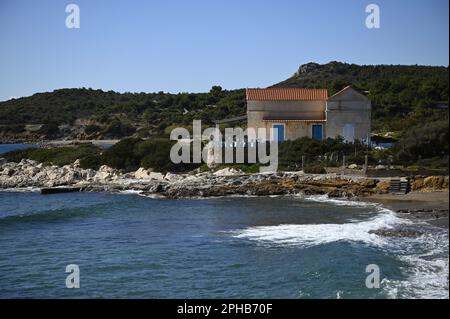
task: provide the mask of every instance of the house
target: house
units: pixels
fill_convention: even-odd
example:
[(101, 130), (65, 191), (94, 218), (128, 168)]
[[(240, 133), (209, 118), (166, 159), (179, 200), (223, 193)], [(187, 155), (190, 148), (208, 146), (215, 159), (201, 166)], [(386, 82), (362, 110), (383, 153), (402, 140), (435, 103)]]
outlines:
[[(319, 140), (341, 136), (348, 142), (352, 142), (356, 140), (366, 143), (370, 143), (371, 123), (371, 102), (365, 95), (355, 90), (351, 86), (347, 87), (330, 97), (326, 89), (284, 88), (254, 89), (247, 89), (246, 93), (247, 105), (247, 119), (249, 128), (266, 128), (268, 133), (272, 127), (278, 132), (278, 141), (293, 140), (303, 137), (309, 137)], [(267, 136), (266, 139), (273, 139), (273, 136)]]

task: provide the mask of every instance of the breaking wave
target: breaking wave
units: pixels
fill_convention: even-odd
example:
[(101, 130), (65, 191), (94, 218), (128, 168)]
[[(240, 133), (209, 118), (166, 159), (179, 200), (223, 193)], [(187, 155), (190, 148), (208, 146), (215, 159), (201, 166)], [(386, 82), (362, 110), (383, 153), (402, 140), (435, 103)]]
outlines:
[[(407, 280), (393, 280), (385, 279), (381, 282), (382, 288), (386, 291), (389, 298), (413, 298), (436, 299), (449, 299), (449, 267), (448, 248), (449, 239), (447, 230), (438, 230), (432, 234), (428, 234), (416, 239), (404, 239), (398, 244), (392, 247), (392, 252), (397, 255), (399, 260), (405, 264), (401, 270), (407, 276)], [(418, 247), (420, 251), (417, 251)]]
[(344, 199), (331, 198), (327, 195), (321, 195), (307, 196), (300, 194), (296, 196), (300, 198), (300, 199), (308, 201), (324, 203), (329, 203), (338, 206), (342, 206), (363, 207), (382, 207), (379, 205), (374, 203), (370, 203), (361, 201), (350, 200)]
[(448, 230), (423, 225), (423, 227), (433, 228), (432, 231), (416, 238), (390, 238), (379, 236), (370, 232), (381, 229), (393, 229), (400, 226), (413, 226), (421, 223), (397, 217), (395, 213), (377, 204), (329, 198), (325, 196), (301, 196), (303, 200), (329, 203), (333, 205), (344, 206), (371, 207), (379, 213), (374, 217), (361, 221), (355, 221), (343, 224), (286, 224), (270, 226), (257, 226), (229, 232), (232, 237), (251, 241), (263, 246), (289, 246), (305, 248), (342, 241), (358, 243), (379, 248), (385, 253), (395, 256), (402, 264), (401, 271), (408, 278), (405, 280), (396, 280), (382, 279), (381, 286), (388, 298), (449, 298), (448, 281), (449, 273), (448, 250)]
[(265, 244), (292, 245), (306, 247), (320, 245), (340, 241), (352, 241), (365, 243), (375, 245), (382, 245), (386, 242), (385, 238), (369, 233), (370, 230), (389, 229), (401, 224), (408, 222), (397, 217), (389, 209), (384, 212), (377, 216), (365, 221), (342, 224), (319, 224), (289, 225), (263, 226), (250, 227), (245, 229), (232, 232), (233, 237), (255, 241)]

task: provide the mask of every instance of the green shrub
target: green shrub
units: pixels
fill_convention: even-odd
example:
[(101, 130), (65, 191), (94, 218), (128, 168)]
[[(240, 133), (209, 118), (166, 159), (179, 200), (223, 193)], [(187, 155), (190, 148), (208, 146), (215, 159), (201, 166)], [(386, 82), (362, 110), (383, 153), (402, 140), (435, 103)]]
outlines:
[(140, 163), (141, 158), (135, 154), (135, 147), (143, 140), (136, 138), (127, 138), (120, 141), (103, 152), (103, 162), (104, 164), (114, 168), (128, 170), (134, 170), (138, 168)]
[(137, 156), (141, 158), (140, 166), (147, 169), (151, 169), (162, 172), (178, 172), (193, 169), (199, 166), (194, 164), (184, 163), (174, 164), (170, 158), (170, 153), (171, 149), (175, 142), (165, 138), (157, 138), (153, 139), (147, 140), (137, 145), (136, 152)]
[(448, 120), (440, 120), (438, 121), (426, 122), (410, 128), (399, 141), (396, 145), (394, 149), (397, 158), (401, 161), (416, 161), (420, 159), (440, 157), (443, 158), (449, 154), (449, 127)]
[(443, 156), (445, 157), (437, 157), (425, 159), (418, 160), (415, 166), (422, 168), (429, 169), (446, 169), (448, 172), (449, 160), (448, 156)]
[(120, 138), (129, 136), (133, 134), (136, 130), (131, 124), (121, 122), (120, 120), (114, 120), (107, 127), (103, 132), (105, 136), (112, 138)]
[(91, 134), (99, 132), (102, 130), (100, 126), (92, 124), (91, 125), (87, 125), (84, 129), (85, 133), (87, 134)]
[(83, 160), (85, 158), (91, 156), (99, 156), (101, 149), (91, 144), (85, 144), (87, 145), (44, 148), (31, 148), (23, 150), (19, 150), (6, 153), (1, 156), (12, 162), (19, 162), (23, 159), (31, 159), (46, 164), (52, 164), (61, 166), (73, 163), (77, 159)]
[(98, 170), (99, 168), (103, 163), (103, 156), (99, 154), (90, 154), (80, 159), (80, 167), (84, 169), (93, 169)]
[(10, 124), (12, 125), (7, 125), (0, 127), (0, 132), (6, 134), (4, 133), (16, 134), (23, 133), (25, 130), (25, 126), (20, 124)]
[(29, 149), (17, 150), (8, 152), (1, 155), (1, 157), (5, 158), (8, 162), (14, 162), (18, 163), (19, 162), (23, 159), (28, 159), (30, 156), (31, 152), (35, 150), (35, 148), (27, 148)]
[(71, 146), (62, 147), (42, 148), (33, 150), (28, 154), (28, 158), (45, 164), (51, 164), (61, 166), (70, 164), (74, 162), (75, 160), (84, 158), (91, 155), (96, 155), (100, 153), (100, 148), (97, 147), (91, 144), (85, 144), (87, 145)]
[(338, 166), (342, 164), (342, 156), (346, 155), (348, 159), (361, 164), (364, 163), (364, 156), (369, 153), (367, 146), (357, 141), (353, 143), (347, 143), (340, 137), (333, 139), (329, 138), (322, 141), (315, 140), (307, 137), (304, 137), (296, 140), (283, 142), (279, 146), (279, 169), (284, 170), (299, 170), (302, 166), (302, 156), (305, 156), (305, 165), (312, 162), (317, 162), (324, 166)]
[(47, 123), (49, 124), (44, 124), (37, 132), (38, 134), (42, 134), (46, 136), (48, 138), (53, 138), (58, 136), (60, 132), (58, 125), (54, 123)]

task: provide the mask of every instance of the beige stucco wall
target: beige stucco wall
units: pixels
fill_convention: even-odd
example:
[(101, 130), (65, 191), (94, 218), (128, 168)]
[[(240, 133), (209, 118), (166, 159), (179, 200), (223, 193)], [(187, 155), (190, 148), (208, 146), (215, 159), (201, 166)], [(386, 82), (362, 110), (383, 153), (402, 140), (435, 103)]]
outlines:
[[(248, 127), (255, 128), (265, 128), (267, 131), (266, 139), (270, 139), (270, 129), (275, 124), (285, 124), (285, 139), (292, 140), (304, 137), (312, 137), (312, 125), (317, 124), (323, 124), (323, 138), (335, 138), (339, 136), (350, 138), (351, 137), (350, 141), (358, 140), (366, 142), (370, 139), (371, 129), (371, 101), (367, 98), (350, 87), (325, 101), (247, 101), (247, 105)], [(326, 118), (326, 122), (294, 122), (284, 121), (281, 119), (298, 119), (309, 120)], [(267, 122), (262, 120), (265, 118), (280, 119), (279, 121), (273, 122)]]
[[(263, 121), (264, 118), (281, 119), (324, 119), (325, 115), (326, 105), (325, 101), (247, 101), (247, 106), (248, 126), (256, 129), (261, 128), (265, 128), (267, 131), (266, 139), (270, 139), (270, 128), (272, 128), (274, 124), (285, 124), (285, 139), (292, 140), (304, 137), (311, 137), (311, 127), (312, 123), (282, 121), (282, 120), (275, 122), (267, 122)], [(324, 137), (325, 135), (325, 125), (323, 125)]]
[[(330, 98), (327, 102), (327, 109), (326, 113), (327, 117), (326, 130), (326, 137), (334, 138), (341, 136), (352, 142), (355, 140), (359, 140), (365, 142), (370, 141), (371, 127), (371, 102), (365, 97), (353, 90), (350, 90), (338, 96)], [(354, 132), (353, 134), (349, 134), (349, 130)]]

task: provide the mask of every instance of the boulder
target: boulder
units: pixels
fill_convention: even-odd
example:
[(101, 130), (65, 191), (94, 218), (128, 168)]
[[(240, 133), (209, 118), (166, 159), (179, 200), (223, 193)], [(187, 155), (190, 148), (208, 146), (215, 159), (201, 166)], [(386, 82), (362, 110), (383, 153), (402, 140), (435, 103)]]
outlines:
[(222, 169), (217, 171), (213, 173), (213, 175), (218, 176), (229, 176), (238, 175), (242, 174), (242, 172), (237, 170), (233, 168), (227, 168), (229, 167)]
[(149, 174), (150, 172), (144, 168), (140, 167), (134, 174), (134, 177), (137, 179), (147, 179), (149, 178)]
[(79, 159), (75, 160), (75, 161), (72, 165), (73, 167), (78, 168), (79, 168), (81, 164), (81, 160)]
[(118, 171), (117, 170), (107, 166), (108, 165), (102, 165), (97, 172), (93, 178), (95, 181), (102, 182), (113, 180), (117, 179), (120, 175)]
[(427, 190), (431, 191), (436, 190), (445, 190), (449, 188), (449, 176), (430, 176), (426, 177), (422, 176), (416, 176), (415, 178), (414, 176), (412, 183), (411, 182), (411, 187), (413, 191), (420, 191)]
[(164, 177), (164, 179), (170, 182), (182, 180), (183, 178), (183, 176), (178, 174), (169, 173), (165, 173), (167, 174)]
[(162, 173), (150, 172), (149, 177), (149, 179), (162, 181), (163, 179), (164, 181), (164, 175)]

